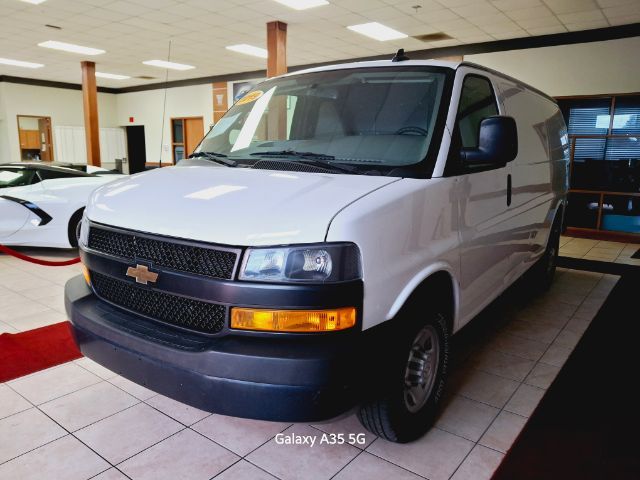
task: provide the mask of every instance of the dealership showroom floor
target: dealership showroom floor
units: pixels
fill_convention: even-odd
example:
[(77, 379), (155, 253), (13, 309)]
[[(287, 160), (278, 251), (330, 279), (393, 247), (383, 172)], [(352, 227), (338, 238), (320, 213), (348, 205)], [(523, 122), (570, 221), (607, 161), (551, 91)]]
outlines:
[[(255, 421), (210, 414), (177, 402), (135, 384), (84, 357), (4, 383), (0, 387), (0, 479), (36, 478), (93, 479), (149, 478), (294, 479), (476, 479), (490, 478), (509, 450), (618, 281), (619, 275), (561, 268), (551, 291), (533, 298), (515, 292), (491, 305), (454, 343), (455, 363), (443, 409), (433, 429), (421, 439), (409, 444), (395, 444), (367, 434), (365, 445), (281, 445), (275, 442), (277, 434), (319, 437), (323, 433), (365, 433), (353, 414), (332, 423), (312, 425)], [(4, 255), (0, 259), (0, 327), (4, 333), (25, 331), (66, 320), (61, 291), (66, 280), (81, 272), (78, 266), (52, 268), (29, 264)], [(638, 245), (562, 237), (561, 255), (633, 265), (639, 262), (631, 257), (638, 249)], [(27, 253), (50, 259), (70, 258), (74, 253), (60, 253), (49, 250), (23, 249)]]
[(0, 0), (0, 480), (640, 480), (639, 298), (640, 294), (640, 0)]

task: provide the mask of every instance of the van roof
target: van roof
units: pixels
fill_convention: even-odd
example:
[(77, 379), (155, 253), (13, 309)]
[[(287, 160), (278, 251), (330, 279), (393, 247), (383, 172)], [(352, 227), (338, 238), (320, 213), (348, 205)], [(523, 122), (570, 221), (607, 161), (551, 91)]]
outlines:
[(437, 60), (407, 60), (399, 62), (393, 62), (390, 60), (365, 61), (326, 65), (295, 71), (282, 76), (293, 76), (303, 74), (316, 72), (358, 68), (381, 67), (429, 66), (433, 66), (449, 68), (455, 70), (462, 66), (466, 66), (482, 70), (507, 79), (557, 104), (555, 99), (542, 91), (526, 83), (508, 75), (485, 66), (470, 62), (462, 61), (458, 62)]
[(393, 62), (390, 60), (376, 60), (374, 61), (366, 61), (343, 63), (333, 64), (310, 68), (289, 73), (284, 76), (288, 76), (316, 72), (335, 70), (359, 68), (378, 67), (428, 66), (448, 67), (447, 68), (455, 69), (463, 62), (457, 62), (434, 60), (409, 60), (398, 62)]

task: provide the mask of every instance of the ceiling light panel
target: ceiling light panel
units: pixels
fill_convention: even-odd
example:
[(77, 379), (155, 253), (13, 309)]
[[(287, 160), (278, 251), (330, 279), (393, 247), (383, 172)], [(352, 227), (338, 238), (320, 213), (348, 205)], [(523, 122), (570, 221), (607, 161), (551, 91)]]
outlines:
[(106, 53), (105, 50), (82, 46), (63, 42), (49, 40), (38, 44), (41, 47), (59, 50), (72, 53), (94, 56)]
[(172, 62), (161, 60), (150, 60), (142, 62), (143, 64), (156, 67), (168, 69), (179, 70), (183, 71), (193, 69), (196, 67), (189, 65)]
[(32, 5), (38, 5), (45, 2), (47, 0), (19, 0), (26, 3), (34, 4)]
[(0, 58), (0, 64), (19, 67), (36, 69), (34, 68), (40, 68), (44, 66), (43, 64), (28, 62), (11, 59), (5, 58)]
[(116, 80), (123, 80), (131, 78), (130, 76), (101, 72), (95, 72), (95, 76), (99, 78), (111, 79)]
[(276, 2), (296, 10), (305, 10), (311, 8), (330, 4), (325, 0), (275, 0)]
[(401, 39), (409, 37), (407, 35), (377, 22), (371, 22), (369, 23), (347, 26), (348, 29), (379, 41), (384, 41)]
[(268, 53), (266, 49), (246, 44), (239, 44), (237, 45), (233, 45), (225, 47), (228, 51), (229, 50), (237, 52), (262, 58), (268, 58)]

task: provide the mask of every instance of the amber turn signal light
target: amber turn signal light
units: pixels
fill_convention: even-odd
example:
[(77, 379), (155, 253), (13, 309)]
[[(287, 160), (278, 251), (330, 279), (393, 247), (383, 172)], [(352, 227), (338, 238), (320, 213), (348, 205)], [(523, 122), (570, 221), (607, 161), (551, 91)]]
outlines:
[(343, 330), (353, 327), (356, 322), (356, 309), (352, 307), (322, 310), (278, 310), (256, 309), (233, 307), (231, 311), (231, 328), (245, 330), (304, 333), (309, 332), (323, 332)]
[(82, 264), (81, 265), (83, 276), (87, 285), (91, 286), (90, 272), (86, 266), (87, 265)]

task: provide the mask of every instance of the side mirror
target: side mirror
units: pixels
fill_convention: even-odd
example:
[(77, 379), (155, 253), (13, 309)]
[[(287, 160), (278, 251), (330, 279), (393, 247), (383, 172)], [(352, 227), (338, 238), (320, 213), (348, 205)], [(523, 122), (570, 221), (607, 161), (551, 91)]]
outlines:
[(483, 119), (480, 124), (478, 148), (463, 148), (460, 153), (461, 158), (465, 165), (475, 168), (486, 168), (502, 166), (516, 158), (518, 152), (517, 129), (515, 120), (511, 117), (505, 116), (494, 116)]

